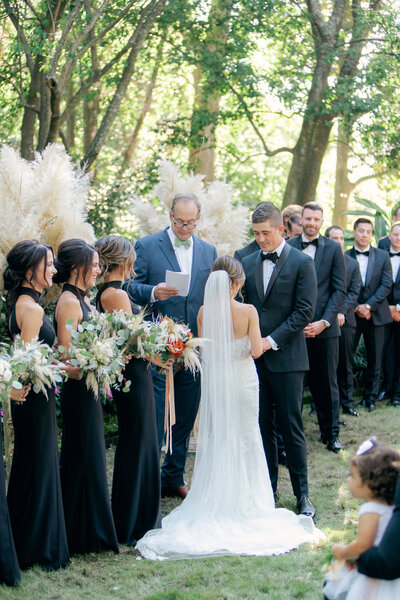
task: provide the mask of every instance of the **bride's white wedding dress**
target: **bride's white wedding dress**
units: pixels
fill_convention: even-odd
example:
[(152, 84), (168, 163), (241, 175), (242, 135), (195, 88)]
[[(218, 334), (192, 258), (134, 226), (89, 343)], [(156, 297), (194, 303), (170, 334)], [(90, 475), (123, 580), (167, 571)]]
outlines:
[(150, 530), (135, 546), (145, 558), (160, 560), (230, 554), (247, 555), (268, 555), (284, 553), (298, 547), (301, 543), (318, 541), (322, 534), (315, 527), (311, 518), (295, 514), (287, 509), (275, 509), (274, 500), (258, 423), (258, 378), (254, 362), (250, 355), (249, 337), (234, 340), (229, 295), (229, 280), (225, 271), (217, 271), (211, 274), (206, 287), (203, 322), (203, 336), (210, 340), (203, 348), (202, 394), (198, 446), (191, 488), (183, 503), (162, 520), (162, 529)]

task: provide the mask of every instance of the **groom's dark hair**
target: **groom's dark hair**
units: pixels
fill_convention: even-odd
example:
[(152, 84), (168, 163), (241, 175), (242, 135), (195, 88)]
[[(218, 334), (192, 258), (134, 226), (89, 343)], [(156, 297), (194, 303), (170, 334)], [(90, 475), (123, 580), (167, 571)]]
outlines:
[(270, 225), (277, 227), (283, 226), (283, 220), (282, 215), (278, 208), (270, 202), (261, 202), (255, 209), (252, 215), (252, 223), (261, 223), (269, 220)]

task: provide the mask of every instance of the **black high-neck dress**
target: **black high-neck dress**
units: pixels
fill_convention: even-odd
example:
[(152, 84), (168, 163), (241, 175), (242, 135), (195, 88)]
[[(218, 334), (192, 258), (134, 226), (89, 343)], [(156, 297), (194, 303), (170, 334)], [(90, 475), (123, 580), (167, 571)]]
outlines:
[[(7, 499), (15, 546), (21, 570), (39, 563), (45, 570), (51, 570), (66, 566), (69, 560), (60, 482), (56, 416), (54, 388), (48, 388), (48, 399), (42, 392), (36, 393), (31, 390), (23, 403), (12, 402), (11, 408), (15, 439), (13, 459), (9, 482)], [(37, 338), (52, 347), (55, 337), (55, 331), (45, 315)], [(10, 333), (12, 337), (21, 332), (17, 324), (14, 304), (10, 319)], [(18, 295), (29, 295), (37, 302), (37, 296), (32, 289), (22, 287)]]
[[(126, 379), (132, 381), (129, 393), (114, 389), (112, 393), (117, 407), (119, 435), (115, 453), (112, 492), (112, 507), (118, 539), (121, 544), (134, 545), (148, 530), (161, 527), (160, 508), (160, 469), (155, 410), (154, 392), (152, 378), (152, 372), (148, 361), (133, 357), (126, 366), (124, 371)], [(101, 303), (101, 295), (108, 287), (121, 288), (121, 282), (113, 281), (100, 286), (97, 298), (97, 306), (100, 311), (105, 312)], [(131, 301), (133, 313), (137, 312), (137, 307)]]
[[(5, 481), (5, 476), (2, 453), (0, 459), (0, 584), (4, 584), (12, 586), (18, 583), (20, 579), (20, 570), (15, 549), (12, 532), (7, 503)], [(0, 448), (2, 448), (2, 439), (1, 422), (0, 425)]]
[[(68, 543), (71, 555), (112, 550), (118, 554), (119, 549), (112, 514), (107, 481), (103, 415), (101, 401), (96, 399), (92, 391), (87, 388), (85, 380), (68, 379), (62, 386), (61, 396), (62, 428), (61, 467), (61, 481)], [(87, 320), (91, 310), (84, 300), (84, 292), (69, 284), (65, 284), (62, 290), (72, 292), (79, 300), (83, 316), (83, 321)]]

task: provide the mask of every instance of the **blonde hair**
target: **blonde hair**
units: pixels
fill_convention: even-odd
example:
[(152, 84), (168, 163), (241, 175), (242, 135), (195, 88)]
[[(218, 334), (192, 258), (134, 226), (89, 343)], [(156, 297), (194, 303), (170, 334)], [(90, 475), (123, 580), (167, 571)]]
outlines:
[(101, 271), (101, 276), (103, 278), (119, 266), (134, 263), (136, 259), (136, 254), (133, 246), (130, 241), (123, 237), (115, 235), (108, 235), (98, 240), (95, 244), (96, 250), (98, 251)]
[[(219, 271), (217, 270), (225, 271), (228, 275), (230, 283), (230, 287), (232, 287), (235, 281), (245, 282), (245, 275), (243, 267), (240, 261), (228, 255), (224, 255), (217, 258), (213, 263), (211, 269), (212, 272)], [(243, 298), (239, 290), (239, 296), (243, 301)]]

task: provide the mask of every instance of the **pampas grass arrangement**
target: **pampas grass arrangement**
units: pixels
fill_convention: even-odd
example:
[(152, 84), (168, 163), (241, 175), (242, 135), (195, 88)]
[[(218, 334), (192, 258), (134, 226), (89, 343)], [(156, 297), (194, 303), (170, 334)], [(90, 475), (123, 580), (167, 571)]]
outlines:
[[(34, 161), (29, 162), (21, 158), (15, 150), (8, 146), (3, 146), (0, 150), (0, 213), (2, 217), (0, 224), (0, 269), (3, 273), (8, 251), (18, 242), (25, 239), (37, 239), (52, 246), (55, 252), (62, 241), (69, 238), (78, 237), (92, 243), (95, 238), (92, 226), (85, 222), (87, 197), (89, 190), (90, 176), (74, 166), (72, 160), (61, 145), (51, 144), (41, 153), (36, 153)], [(2, 288), (2, 278), (0, 279), (0, 288)]]
[(150, 234), (160, 231), (169, 225), (169, 212), (173, 197), (178, 193), (191, 193), (197, 196), (201, 203), (202, 208), (200, 220), (195, 234), (217, 247), (218, 254), (231, 254), (246, 243), (246, 233), (248, 222), (248, 208), (241, 205), (233, 206), (231, 188), (225, 182), (215, 181), (208, 185), (203, 184), (204, 175), (190, 174), (183, 178), (176, 167), (171, 161), (162, 161), (158, 170), (161, 181), (153, 188), (151, 196), (157, 198), (158, 203), (156, 207), (150, 198), (143, 199), (138, 197), (133, 197), (132, 201), (134, 214), (139, 223), (141, 236)]

